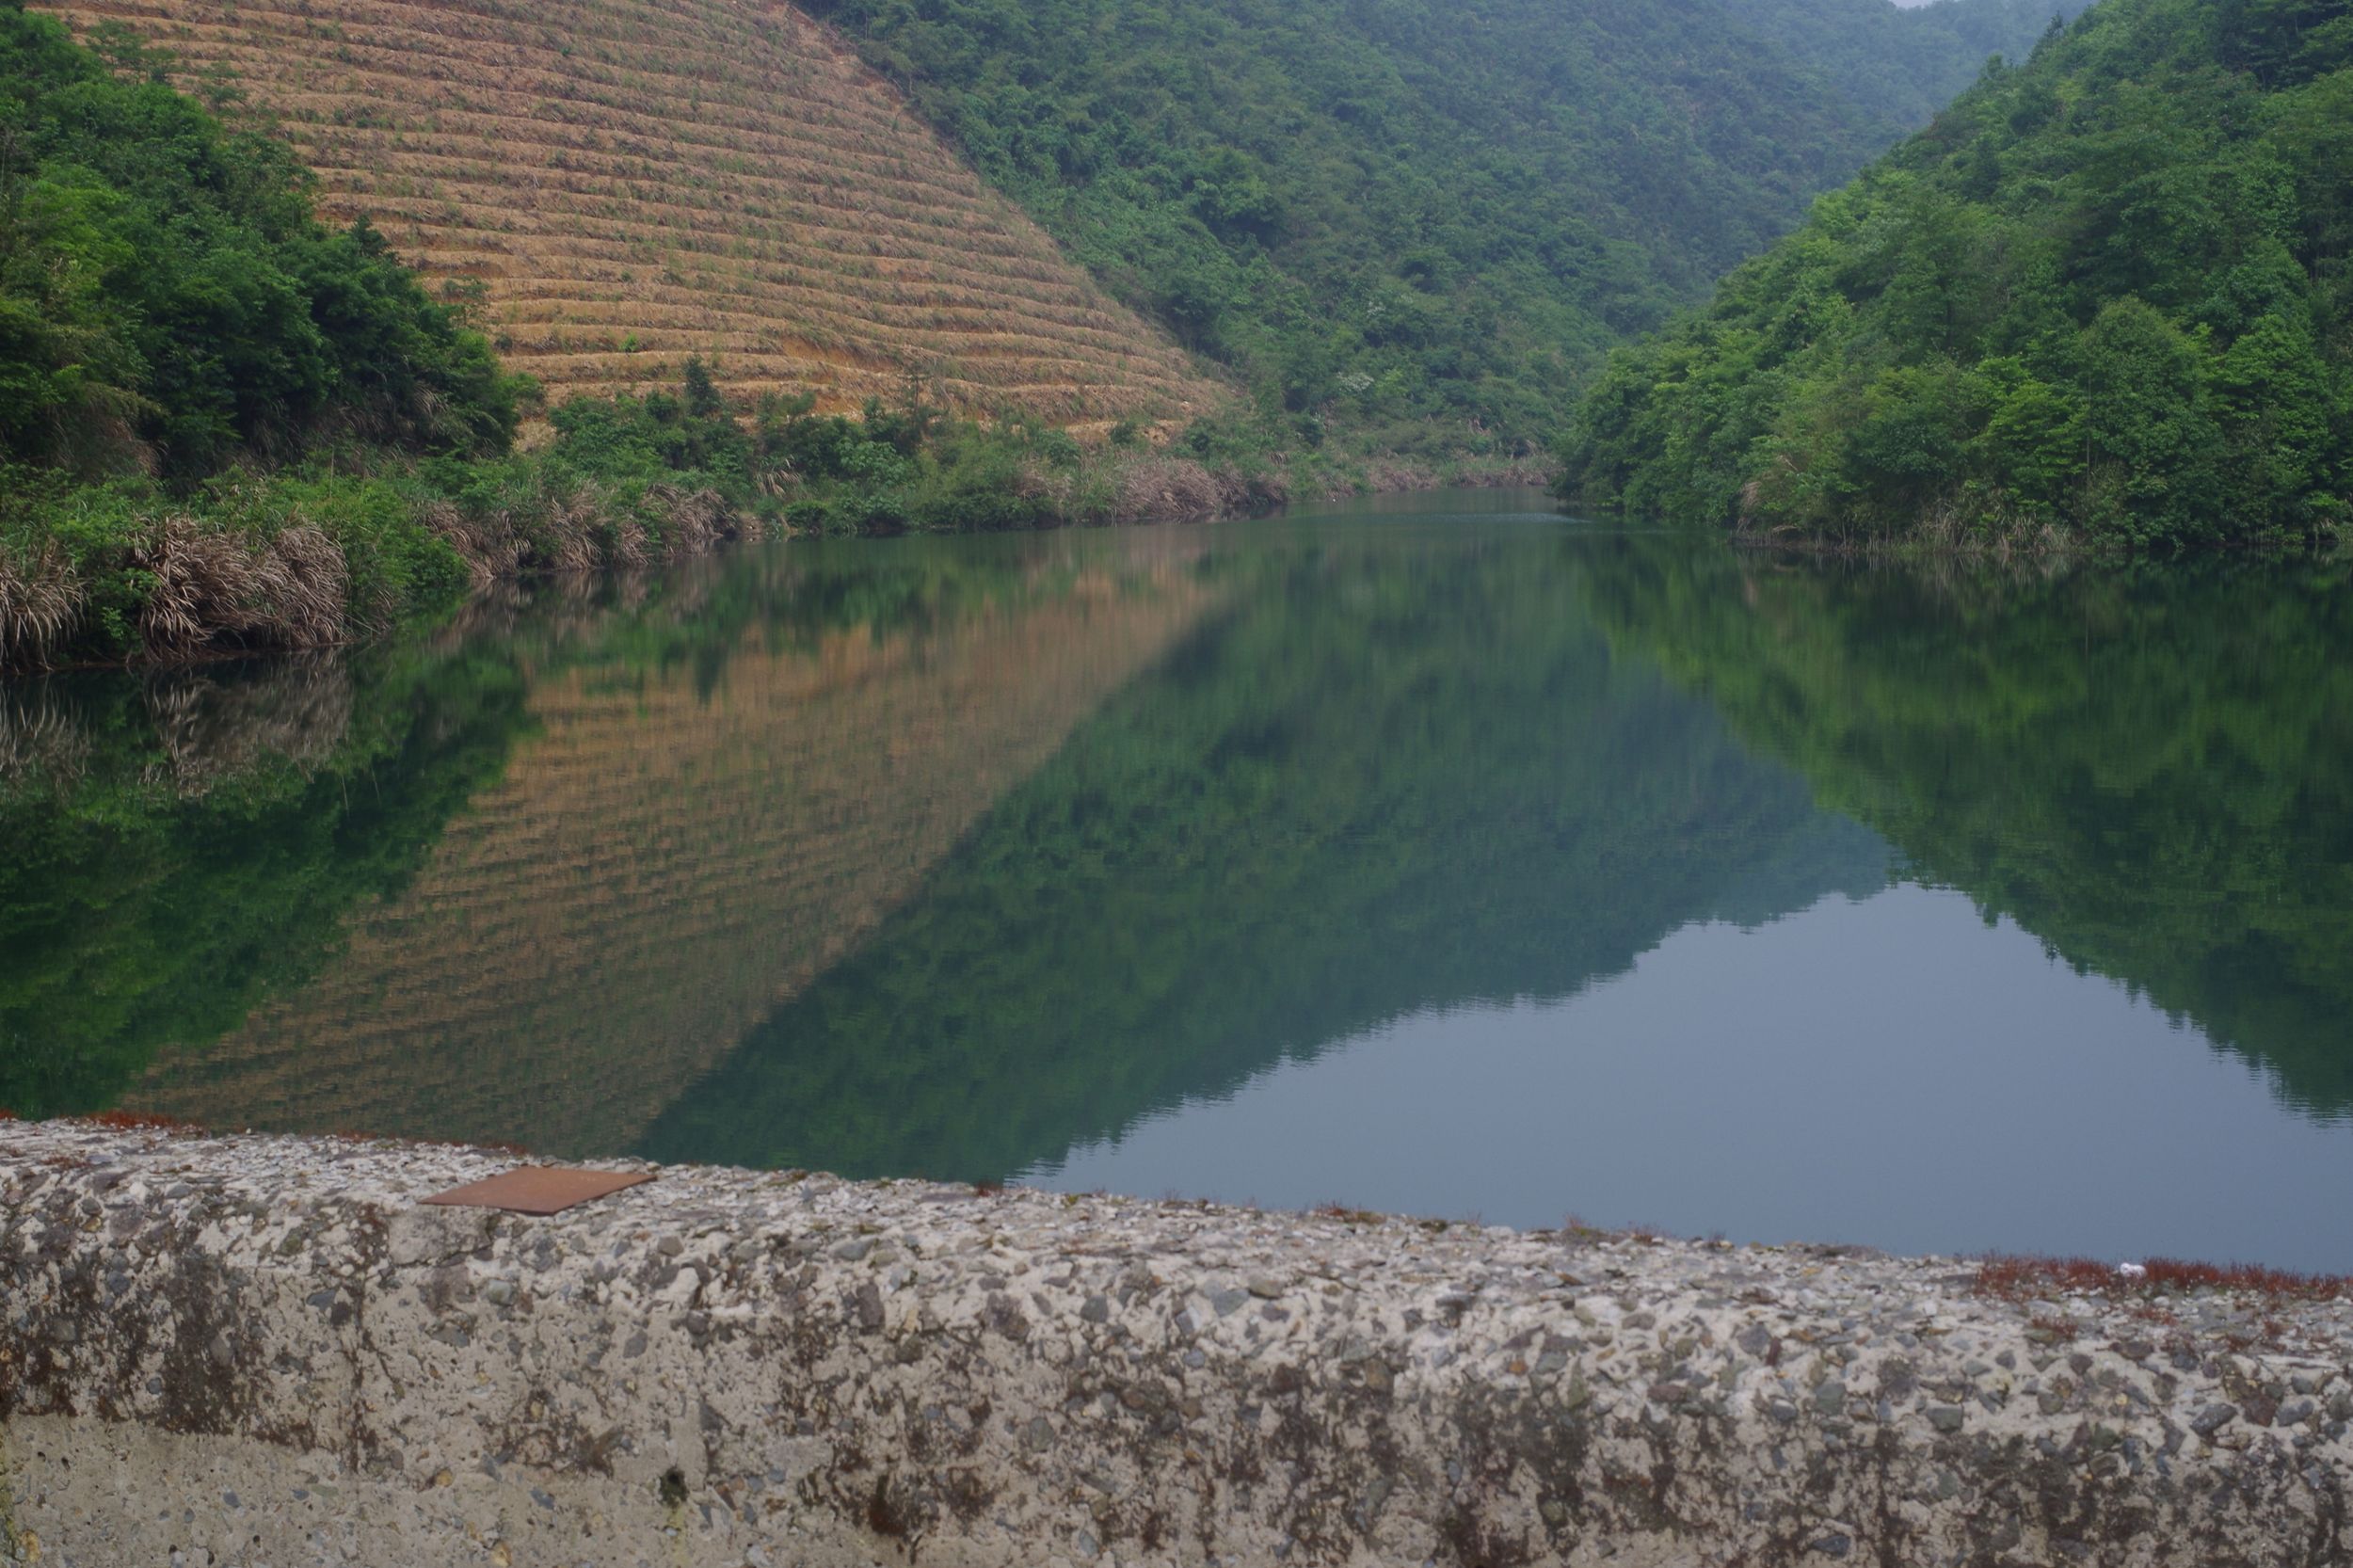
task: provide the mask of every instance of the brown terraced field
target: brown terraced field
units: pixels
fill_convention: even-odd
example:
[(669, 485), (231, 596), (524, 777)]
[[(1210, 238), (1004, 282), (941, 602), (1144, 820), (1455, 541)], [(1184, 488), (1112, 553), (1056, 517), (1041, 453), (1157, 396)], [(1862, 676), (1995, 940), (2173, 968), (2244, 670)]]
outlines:
[(1115, 576), (1093, 572), (1034, 602), (995, 605), (934, 631), (876, 636), (861, 629), (830, 635), (813, 648), (771, 648), (754, 635), (708, 687), (686, 666), (641, 683), (607, 681), (575, 668), (536, 682), (530, 702), (540, 730), (448, 831), (406, 892), (350, 916), (340, 953), (311, 984), (262, 1005), (234, 1036), (166, 1050), (127, 1103), (212, 1126), (522, 1141), (545, 1155), (610, 1154), (629, 1147), (664, 1107), (724, 1058), (752, 1026), (866, 938), (997, 799), (1048, 759), (1096, 705), (1163, 653), (1211, 607), (1210, 593), (1189, 572), (1144, 560)]
[(901, 392), (913, 375), (971, 411), (1016, 407), (1074, 424), (1130, 416), (1171, 421), (1205, 410), (1221, 396), (1172, 343), (1106, 296), (1008, 200), (986, 188), (829, 29), (785, 5), (701, 0), (74, 0), (50, 8), (78, 29), (119, 21), (176, 56), (187, 78), (227, 67), (320, 175), (322, 210), (335, 221), (368, 216), (429, 277), (480, 280), (490, 327), (511, 365), (539, 376), (552, 397), (673, 383), (690, 353), (715, 360), (721, 384), (736, 393), (814, 392), (826, 408)]

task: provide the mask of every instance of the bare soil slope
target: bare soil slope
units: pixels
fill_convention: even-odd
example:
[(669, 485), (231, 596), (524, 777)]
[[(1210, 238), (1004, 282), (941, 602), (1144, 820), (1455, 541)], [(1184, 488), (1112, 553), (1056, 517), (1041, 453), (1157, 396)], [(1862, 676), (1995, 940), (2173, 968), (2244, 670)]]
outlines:
[(673, 382), (690, 353), (714, 360), (719, 382), (734, 393), (812, 391), (828, 408), (900, 392), (913, 375), (971, 411), (1014, 407), (1063, 422), (1185, 418), (1219, 397), (1171, 342), (1109, 298), (1008, 200), (986, 188), (828, 28), (785, 5), (715, 0), (73, 0), (49, 8), (81, 31), (114, 21), (176, 55), (188, 86), (222, 67), (274, 118), (320, 177), (323, 215), (339, 221), (367, 215), (427, 275), (482, 280), (489, 325), (511, 365), (541, 377), (552, 398)]

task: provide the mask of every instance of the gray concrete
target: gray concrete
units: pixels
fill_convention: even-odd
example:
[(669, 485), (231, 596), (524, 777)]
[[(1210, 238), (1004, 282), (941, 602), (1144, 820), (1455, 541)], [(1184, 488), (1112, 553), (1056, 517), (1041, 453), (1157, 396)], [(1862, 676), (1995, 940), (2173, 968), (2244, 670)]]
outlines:
[(2288, 1305), (2232, 1298), (1984, 1300), (1956, 1262), (1550, 1234), (678, 1167), (633, 1191), (546, 1221), (418, 1207), (420, 1197), (512, 1163), (490, 1153), (440, 1147), (5, 1124), (0, 1140), (0, 1558), (64, 1564), (672, 1565), (1405, 1564), (2317, 1564), (2345, 1562), (2353, 1325), (2345, 1303)]

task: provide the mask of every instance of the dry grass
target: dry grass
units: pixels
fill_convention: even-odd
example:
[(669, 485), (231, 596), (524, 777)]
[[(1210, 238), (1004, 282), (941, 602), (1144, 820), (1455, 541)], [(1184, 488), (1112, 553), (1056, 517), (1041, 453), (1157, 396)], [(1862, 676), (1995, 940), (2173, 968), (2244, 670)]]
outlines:
[(1119, 473), (1113, 510), (1114, 520), (1125, 523), (1208, 519), (1227, 509), (1226, 487), (1204, 466), (1189, 459), (1168, 456), (1154, 456), (1139, 460)]
[(44, 665), (52, 652), (65, 642), (77, 623), (83, 603), (83, 589), (64, 551), (53, 543), (44, 543), (37, 553), (22, 557), (0, 545), (0, 668)]
[(345, 560), (340, 549), (319, 529), (307, 523), (286, 528), (264, 542), (206, 529), (190, 517), (176, 515), (160, 521), (152, 543), (135, 553), (133, 565), (152, 575), (154, 584), (140, 612), (140, 636), (147, 654), (189, 654), (216, 645), (257, 648), (316, 648), (343, 641), (347, 636)]
[(1426, 466), (1405, 459), (1381, 459), (1369, 463), (1366, 481), (1376, 493), (1388, 494), (1433, 491), (1441, 487), (1440, 477)]
[(642, 568), (659, 561), (677, 561), (703, 553), (721, 541), (757, 536), (760, 520), (738, 513), (714, 490), (662, 484), (649, 487), (644, 498), (654, 529), (592, 481), (583, 481), (567, 489), (532, 496), (529, 517), (507, 511), (469, 514), (445, 500), (429, 503), (419, 517), (423, 525), (448, 542), (466, 562), (477, 590), (524, 573), (549, 571), (566, 574)]
[(739, 529), (739, 520), (716, 491), (707, 488), (687, 489), (679, 486), (658, 485), (649, 488), (648, 499), (662, 509), (665, 525), (664, 553), (672, 560), (705, 552), (720, 540), (733, 536)]
[(2026, 1300), (2054, 1294), (2075, 1293), (2117, 1297), (2150, 1297), (2204, 1290), (2243, 1293), (2279, 1302), (2343, 1300), (2353, 1295), (2353, 1278), (2311, 1274), (2244, 1264), (2218, 1265), (2154, 1257), (2124, 1268), (2113, 1263), (2089, 1258), (1998, 1256), (1981, 1260), (1972, 1286), (1978, 1293), (2005, 1300)]
[(539, 376), (552, 395), (646, 389), (672, 381), (690, 353), (713, 360), (729, 393), (811, 392), (836, 409), (893, 392), (914, 373), (968, 413), (1010, 405), (1064, 422), (1190, 418), (1223, 398), (1173, 344), (1111, 300), (1007, 200), (987, 189), (829, 29), (788, 7), (738, 8), (720, 0), (456, 0), (445, 6), (377, 0), (67, 0), (51, 8), (79, 29), (119, 21), (178, 56), (190, 79), (216, 65), (232, 69), (320, 176), (322, 209), (335, 219), (369, 216), (407, 258), (451, 287), (481, 289), (485, 322), (513, 366)]
[(428, 503), (419, 514), (419, 523), (449, 543), (464, 560), (476, 590), (520, 574), (526, 547), (504, 517), (472, 518), (447, 499)]

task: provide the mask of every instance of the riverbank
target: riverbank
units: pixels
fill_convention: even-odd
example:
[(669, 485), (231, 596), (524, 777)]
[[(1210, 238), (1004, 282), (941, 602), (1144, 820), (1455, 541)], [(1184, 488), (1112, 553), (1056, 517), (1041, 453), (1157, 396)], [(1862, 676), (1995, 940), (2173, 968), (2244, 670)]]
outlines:
[(335, 647), (440, 617), (487, 584), (560, 572), (634, 569), (765, 536), (1026, 530), (1190, 521), (1266, 514), (1298, 499), (1542, 483), (1526, 458), (1296, 456), (1232, 439), (1157, 449), (1125, 436), (1090, 449), (1052, 427), (979, 425), (922, 406), (870, 409), (859, 422), (772, 404), (746, 422), (697, 393), (694, 376), (682, 396), (576, 403), (558, 412), (549, 440), (526, 454), (462, 462), (410, 461), (382, 452), (344, 453), (341, 466), (230, 476), (182, 495), (141, 482), (80, 485), (55, 473), (0, 469), (0, 675), (73, 666), (161, 666), (227, 654)]
[(1839, 1563), (2321, 1564), (2341, 1560), (2353, 1472), (2353, 1305), (2339, 1298), (2019, 1275), (1945, 1259), (1468, 1226), (700, 1168), (638, 1168), (650, 1182), (548, 1218), (423, 1205), (424, 1198), (518, 1163), (487, 1150), (55, 1123), (0, 1126), (0, 1270), (9, 1318), (0, 1372), (6, 1540), (25, 1560), (237, 1561), (710, 1563)]
[(2093, 534), (2057, 520), (2013, 518), (1996, 523), (1971, 520), (1948, 505), (1921, 512), (1906, 528), (1841, 532), (1763, 522), (1745, 515), (1727, 527), (1630, 511), (1619, 503), (1566, 493), (1558, 483), (1543, 481), (1561, 506), (1634, 522), (1720, 535), (1736, 548), (1750, 552), (1908, 566), (2060, 568), (2085, 563), (2107, 565), (2230, 558), (2285, 559), (2331, 556), (2353, 547), (2341, 533), (2330, 531), (2185, 544), (2125, 540)]

